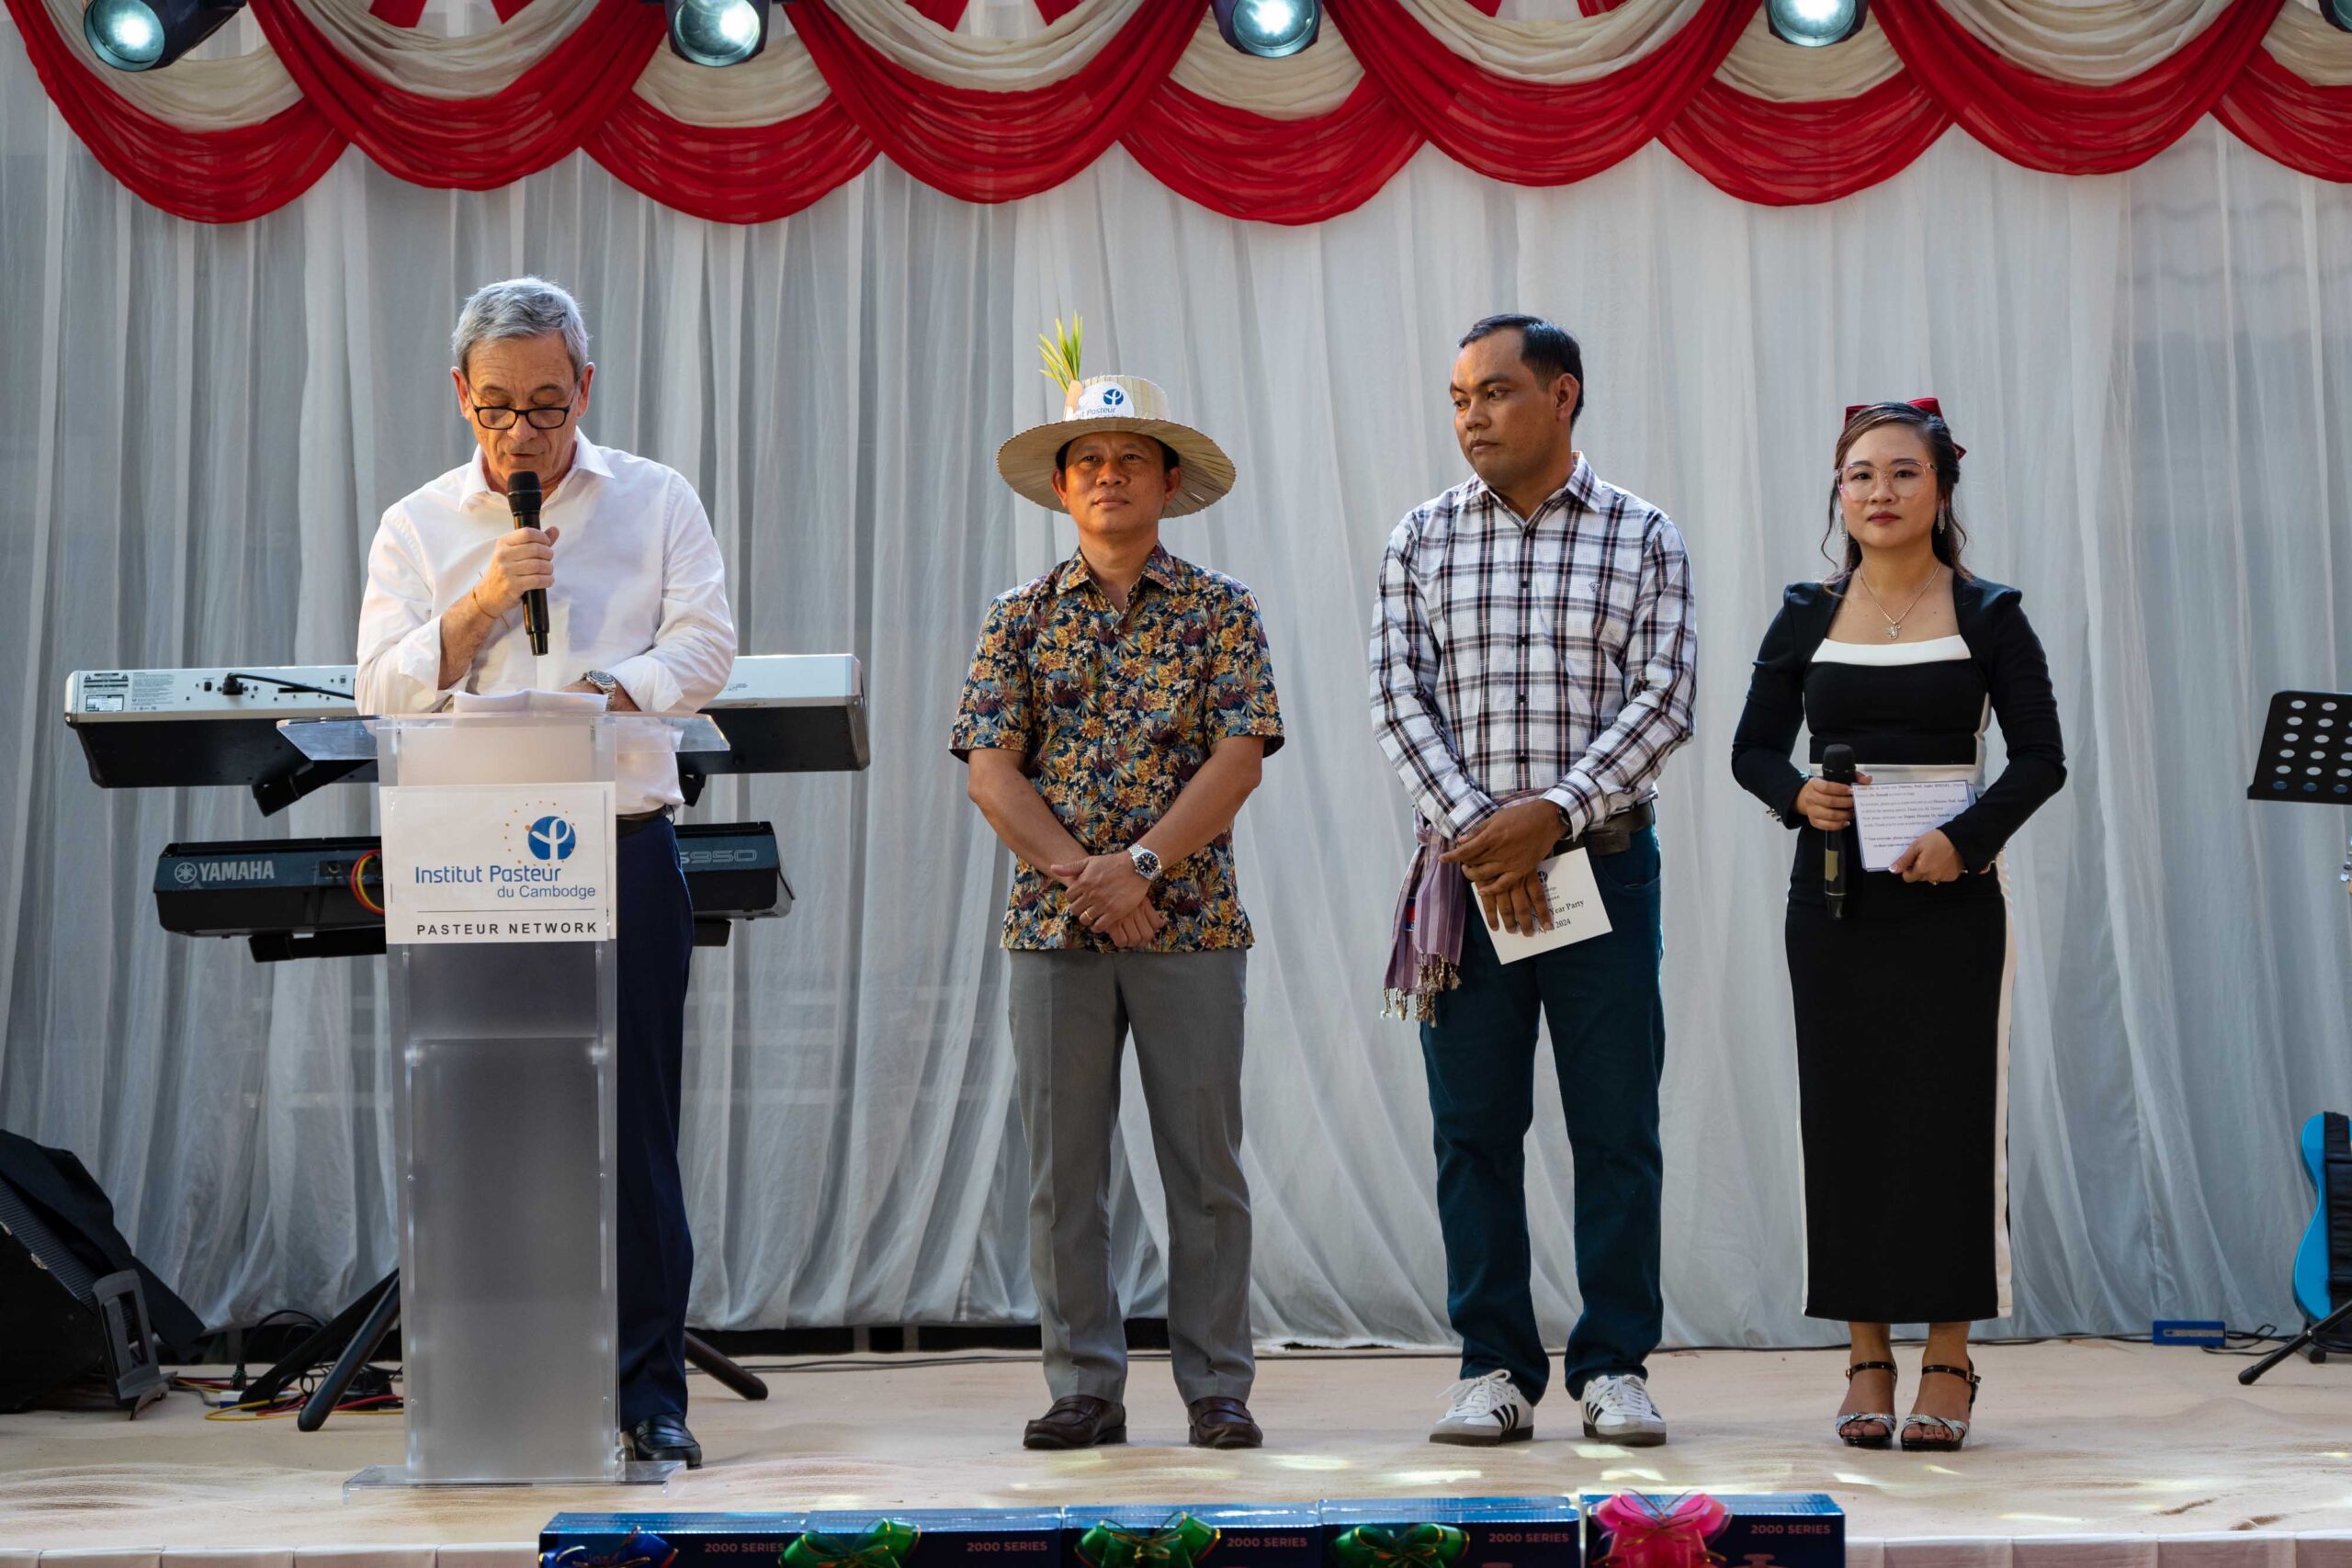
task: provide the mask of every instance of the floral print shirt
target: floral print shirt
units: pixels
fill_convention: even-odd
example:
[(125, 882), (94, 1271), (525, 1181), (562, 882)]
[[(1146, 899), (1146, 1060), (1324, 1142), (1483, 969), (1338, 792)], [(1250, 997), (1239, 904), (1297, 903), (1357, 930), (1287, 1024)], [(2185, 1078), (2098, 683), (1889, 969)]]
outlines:
[[(960, 758), (984, 747), (1015, 750), (1055, 816), (1091, 855), (1122, 852), (1157, 825), (1221, 739), (1261, 736), (1269, 755), (1282, 745), (1282, 730), (1267, 640), (1254, 600), (1244, 585), (1156, 548), (1121, 614), (1093, 579), (1082, 554), (993, 602), (985, 621), (954, 723), (952, 747)], [(1148, 897), (1167, 923), (1144, 950), (1178, 953), (1248, 947), (1252, 936), (1238, 891), (1229, 831), (1188, 858), (1164, 866)], [(1003, 945), (1015, 950), (1115, 950), (1110, 937), (1089, 930), (1068, 909), (1065, 888), (1036, 867), (1017, 862), (1004, 926)]]

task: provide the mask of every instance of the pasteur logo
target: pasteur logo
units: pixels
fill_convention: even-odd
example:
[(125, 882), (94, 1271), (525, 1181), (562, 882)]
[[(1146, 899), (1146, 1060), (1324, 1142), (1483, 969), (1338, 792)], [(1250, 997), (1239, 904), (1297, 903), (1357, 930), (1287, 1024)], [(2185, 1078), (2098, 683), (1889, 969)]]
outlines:
[(560, 817), (548, 815), (531, 823), (526, 835), (526, 847), (534, 859), (561, 861), (569, 858), (576, 846), (577, 835), (571, 823)]
[(508, 852), (515, 861), (548, 864), (553, 866), (570, 860), (582, 844), (579, 827), (557, 802), (544, 799), (521, 804), (506, 820), (503, 835)]

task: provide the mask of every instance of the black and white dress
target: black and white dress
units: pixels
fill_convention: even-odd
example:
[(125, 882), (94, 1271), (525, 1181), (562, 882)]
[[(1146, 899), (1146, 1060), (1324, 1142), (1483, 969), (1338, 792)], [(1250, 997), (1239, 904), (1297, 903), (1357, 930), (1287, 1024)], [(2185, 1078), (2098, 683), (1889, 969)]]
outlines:
[[(1785, 931), (1795, 1015), (1804, 1157), (1808, 1316), (1849, 1322), (1963, 1322), (2008, 1313), (2006, 1080), (2013, 949), (2000, 854), (2006, 841), (2064, 780), (2061, 730), (2043, 653), (2015, 590), (1973, 578), (1953, 581), (1958, 635), (1909, 644), (1828, 642), (1842, 584), (1792, 584), (1762, 643), (1732, 752), (1736, 777), (1797, 835)], [(1979, 787), (1975, 804), (1943, 828), (1967, 870), (1954, 883), (1911, 883), (1851, 863), (1843, 919), (1829, 919), (1823, 892), (1823, 836), (1794, 807), (1807, 775), (1790, 761), (1801, 724), (1810, 731), (1815, 761), (1828, 744), (1845, 743), (1873, 781), (1966, 778)], [(1984, 787), (1984, 735), (1997, 717), (2009, 760), (1998, 781)]]

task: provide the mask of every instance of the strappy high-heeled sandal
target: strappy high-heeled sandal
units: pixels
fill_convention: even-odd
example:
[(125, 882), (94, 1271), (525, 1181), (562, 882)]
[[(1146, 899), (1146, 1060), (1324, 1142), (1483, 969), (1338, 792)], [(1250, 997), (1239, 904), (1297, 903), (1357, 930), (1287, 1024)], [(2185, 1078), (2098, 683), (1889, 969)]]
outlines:
[[(1970, 1427), (1970, 1420), (1916, 1414), (1905, 1417), (1899, 1444), (1905, 1451), (1952, 1452), (1962, 1449)], [(1983, 1380), (1969, 1367), (1956, 1367), (1938, 1364), (1922, 1366), (1921, 1376), (1942, 1374), (1964, 1379), (1970, 1389), (1969, 1407), (1972, 1412)]]
[[(1835, 1434), (1848, 1446), (1871, 1450), (1886, 1450), (1892, 1445), (1897, 1420), (1891, 1412), (1859, 1412), (1838, 1416)], [(1871, 1360), (1849, 1364), (1845, 1374), (1849, 1383), (1856, 1373), (1867, 1371), (1883, 1371), (1894, 1375), (1899, 1371), (1894, 1362), (1883, 1360)], [(1849, 1429), (1863, 1423), (1876, 1423), (1882, 1429), (1875, 1433), (1857, 1434)]]

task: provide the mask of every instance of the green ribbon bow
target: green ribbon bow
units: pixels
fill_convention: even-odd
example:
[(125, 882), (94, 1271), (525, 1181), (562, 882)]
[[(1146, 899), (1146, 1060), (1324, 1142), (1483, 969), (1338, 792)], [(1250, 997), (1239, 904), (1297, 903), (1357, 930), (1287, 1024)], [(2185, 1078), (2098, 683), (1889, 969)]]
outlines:
[(1446, 1568), (1463, 1555), (1467, 1546), (1467, 1534), (1457, 1527), (1430, 1523), (1415, 1523), (1399, 1532), (1376, 1526), (1363, 1526), (1347, 1530), (1334, 1540), (1332, 1550), (1341, 1568)]
[(886, 1517), (878, 1520), (854, 1541), (815, 1531), (803, 1533), (783, 1550), (780, 1559), (783, 1568), (902, 1568), (903, 1561), (920, 1537), (919, 1529), (909, 1523)]
[(1219, 1531), (1186, 1514), (1179, 1514), (1155, 1530), (1131, 1531), (1102, 1521), (1082, 1534), (1078, 1546), (1079, 1554), (1092, 1568), (1193, 1568), (1197, 1559), (1218, 1541)]

